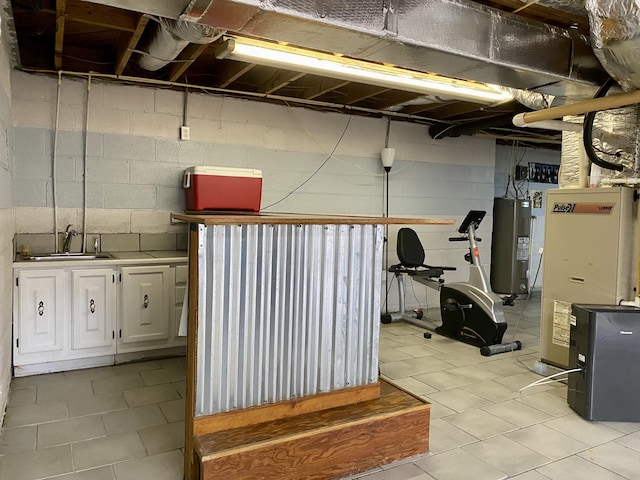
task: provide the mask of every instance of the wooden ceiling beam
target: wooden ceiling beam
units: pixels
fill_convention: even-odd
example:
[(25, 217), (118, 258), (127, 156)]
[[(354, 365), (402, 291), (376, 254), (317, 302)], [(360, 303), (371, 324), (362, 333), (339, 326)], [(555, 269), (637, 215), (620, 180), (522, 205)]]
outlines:
[(271, 94), (278, 90), (303, 77), (306, 75), (305, 73), (289, 71), (290, 70), (281, 70), (276, 72), (276, 74), (266, 82), (259, 86), (258, 92), (266, 94)]
[[(470, 113), (474, 113), (474, 118), (460, 118), (460, 120), (476, 120), (509, 114), (509, 112), (501, 111), (495, 111), (487, 108), (481, 109), (479, 105), (466, 102), (459, 102), (450, 105), (442, 111), (441, 119), (451, 120), (455, 120), (459, 117), (464, 116)], [(513, 116), (519, 111), (514, 111)]]
[(179, 79), (187, 70), (212, 44), (189, 44), (178, 58), (176, 63), (173, 63), (169, 72), (169, 81), (173, 82)]
[(360, 83), (350, 82), (345, 85), (327, 92), (322, 99), (328, 101), (346, 105), (353, 105), (359, 102), (364, 102), (377, 96), (394, 90), (388, 88)]
[(393, 89), (386, 88), (367, 86), (362, 89), (358, 89), (358, 94), (349, 98), (344, 104), (352, 105), (373, 97), (383, 94)]
[[(396, 90), (392, 90), (390, 95), (383, 95), (380, 99), (378, 103), (378, 108), (383, 109), (393, 109), (393, 108), (419, 98), (424, 95), (421, 94)], [(394, 109), (398, 111), (398, 108)]]
[(119, 75), (122, 74), (130, 58), (132, 53), (139, 41), (149, 20), (148, 16), (143, 14), (139, 16), (134, 32), (130, 35), (124, 32), (122, 34), (117, 49), (117, 60), (115, 70), (115, 74)]
[(457, 101), (452, 101), (450, 102), (443, 102), (439, 103), (437, 102), (425, 104), (418, 104), (405, 106), (401, 111), (404, 113), (413, 115), (422, 113), (426, 112), (430, 112), (446, 108), (451, 105), (457, 103)]
[(218, 70), (219, 75), (218, 88), (225, 88), (237, 80), (250, 71), (255, 67), (255, 64), (250, 64), (241, 62), (237, 62), (229, 61), (227, 66), (223, 68)]
[(301, 94), (301, 98), (308, 100), (312, 100), (317, 98), (333, 90), (340, 88), (349, 84), (351, 82), (342, 80), (325, 78), (321, 78), (320, 81), (305, 89), (305, 92)]
[(66, 0), (56, 0), (56, 27), (54, 51), (54, 66), (56, 70), (60, 70), (62, 67), (62, 56), (64, 44), (65, 14), (66, 15)]
[[(65, 10), (66, 20), (123, 31), (134, 32), (136, 28), (138, 13), (87, 2), (70, 1), (66, 6)], [(48, 13), (53, 13), (55, 11), (45, 8), (40, 11)], [(56, 0), (56, 17), (58, 13), (58, 5), (60, 1)]]

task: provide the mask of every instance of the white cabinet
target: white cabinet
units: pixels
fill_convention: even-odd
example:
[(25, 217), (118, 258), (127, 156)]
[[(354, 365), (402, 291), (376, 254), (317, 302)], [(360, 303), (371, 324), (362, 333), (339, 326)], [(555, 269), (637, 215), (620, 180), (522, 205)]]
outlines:
[(56, 359), (61, 357), (64, 349), (64, 324), (66, 316), (66, 304), (64, 300), (68, 293), (68, 289), (66, 281), (66, 272), (56, 269), (21, 271), (16, 275), (16, 287), (14, 299), (16, 316), (21, 320), (14, 325), (14, 358), (23, 358), (34, 362), (44, 358), (51, 358)]
[(75, 355), (83, 356), (115, 353), (116, 297), (116, 289), (115, 280), (117, 271), (113, 268), (104, 268), (100, 269), (77, 269), (71, 271), (72, 296), (71, 301), (71, 349)]
[(138, 267), (122, 267), (121, 272), (122, 277), (121, 290), (121, 316), (118, 351), (125, 352), (143, 349), (156, 348), (160, 345), (167, 344), (170, 336), (170, 310), (171, 300), (170, 295), (172, 270), (170, 266), (142, 266)]
[(163, 265), (153, 264), (130, 266), (92, 262), (77, 266), (61, 265), (43, 267), (35, 264), (15, 265), (14, 278), (14, 375), (19, 376), (109, 364), (148, 356), (147, 351), (163, 349), (169, 353), (180, 353), (180, 349), (167, 350), (174, 347), (183, 348), (187, 339), (178, 336), (179, 315), (186, 284), (186, 263), (173, 261)]

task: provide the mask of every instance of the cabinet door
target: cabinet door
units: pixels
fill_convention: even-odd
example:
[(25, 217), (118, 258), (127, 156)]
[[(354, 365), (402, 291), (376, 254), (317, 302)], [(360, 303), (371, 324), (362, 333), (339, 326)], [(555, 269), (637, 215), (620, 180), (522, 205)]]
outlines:
[(19, 271), (17, 275), (17, 328), (16, 337), (17, 355), (62, 351), (64, 347), (63, 337), (65, 316), (65, 300), (68, 294), (68, 288), (66, 283), (67, 275), (65, 271), (52, 269), (53, 270), (31, 270)]
[(128, 344), (144, 342), (157, 342), (169, 339), (169, 315), (170, 285), (169, 279), (171, 271), (169, 266), (151, 266), (147, 267), (122, 267), (122, 297), (121, 340), (122, 344)]
[(114, 340), (116, 304), (115, 295), (115, 269), (105, 268), (103, 269), (81, 269), (72, 271), (72, 333), (71, 346), (72, 350), (82, 350), (83, 357), (90, 353), (88, 349), (93, 349), (95, 354), (107, 354), (115, 352), (115, 344)]
[[(174, 269), (175, 288), (174, 311), (174, 320), (172, 328), (172, 335), (174, 338), (174, 343), (177, 345), (186, 345), (186, 332), (187, 328), (185, 315), (185, 325), (181, 325), (183, 310), (187, 288), (188, 270), (188, 265), (177, 265), (173, 267)], [(181, 326), (184, 333), (181, 336)]]

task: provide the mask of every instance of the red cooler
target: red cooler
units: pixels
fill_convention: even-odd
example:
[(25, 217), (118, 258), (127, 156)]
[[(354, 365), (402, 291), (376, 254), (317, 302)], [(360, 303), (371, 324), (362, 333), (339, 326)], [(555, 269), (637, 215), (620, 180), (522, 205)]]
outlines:
[(218, 210), (238, 210), (259, 212), (261, 202), (262, 178), (261, 170), (242, 168), (236, 168), (201, 166), (186, 168), (184, 174), (183, 185), (186, 197), (186, 210), (191, 211)]

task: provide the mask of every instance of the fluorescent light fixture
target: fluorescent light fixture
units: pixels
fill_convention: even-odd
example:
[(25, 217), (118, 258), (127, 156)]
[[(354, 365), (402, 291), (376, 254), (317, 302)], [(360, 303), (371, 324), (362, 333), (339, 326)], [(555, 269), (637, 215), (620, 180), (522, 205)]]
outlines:
[(261, 65), (324, 76), (339, 79), (422, 94), (441, 95), (449, 98), (487, 104), (493, 104), (513, 100), (512, 95), (506, 90), (494, 85), (451, 78), (434, 74), (413, 71), (398, 67), (383, 65), (320, 52), (312, 51), (284, 45), (243, 38), (229, 38), (216, 50), (216, 58), (227, 58)]

